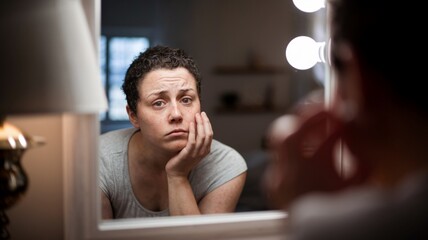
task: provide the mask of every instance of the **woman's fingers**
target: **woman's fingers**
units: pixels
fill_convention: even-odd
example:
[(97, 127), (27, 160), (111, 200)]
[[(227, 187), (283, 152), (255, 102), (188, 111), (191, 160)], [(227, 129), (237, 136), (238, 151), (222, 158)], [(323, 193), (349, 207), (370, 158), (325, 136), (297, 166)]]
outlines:
[(313, 191), (328, 191), (335, 190), (341, 187), (343, 182), (340, 177), (335, 167), (334, 162), (335, 145), (340, 140), (340, 125), (332, 121), (336, 121), (327, 113), (321, 112), (307, 119), (300, 125), (298, 130), (296, 131), (285, 140), (278, 150), (278, 159), (277, 166), (279, 170), (276, 170), (276, 179), (278, 182), (272, 189), (277, 196), (276, 202), (280, 202), (282, 206), (287, 206), (297, 198), (305, 193)]
[(206, 113), (202, 111), (201, 116), (204, 129), (205, 137), (203, 149), (205, 150), (204, 153), (204, 154), (208, 154), (210, 152), (211, 144), (213, 137), (213, 132), (211, 124), (209, 119)]

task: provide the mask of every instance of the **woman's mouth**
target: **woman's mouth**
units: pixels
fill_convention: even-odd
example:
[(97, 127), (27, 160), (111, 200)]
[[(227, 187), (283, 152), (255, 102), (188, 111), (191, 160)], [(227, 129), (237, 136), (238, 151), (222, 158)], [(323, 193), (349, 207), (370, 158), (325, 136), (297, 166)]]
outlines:
[(173, 136), (175, 137), (180, 136), (187, 135), (188, 132), (183, 129), (176, 129), (172, 131), (167, 134), (167, 136)]

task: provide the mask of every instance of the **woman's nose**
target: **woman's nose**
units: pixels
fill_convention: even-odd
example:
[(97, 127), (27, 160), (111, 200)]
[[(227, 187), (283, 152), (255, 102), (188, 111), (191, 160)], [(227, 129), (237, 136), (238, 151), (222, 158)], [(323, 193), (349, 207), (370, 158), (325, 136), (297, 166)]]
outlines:
[(170, 105), (172, 106), (171, 107), (169, 119), (172, 122), (181, 122), (183, 118), (182, 117), (182, 112), (178, 104), (174, 103)]

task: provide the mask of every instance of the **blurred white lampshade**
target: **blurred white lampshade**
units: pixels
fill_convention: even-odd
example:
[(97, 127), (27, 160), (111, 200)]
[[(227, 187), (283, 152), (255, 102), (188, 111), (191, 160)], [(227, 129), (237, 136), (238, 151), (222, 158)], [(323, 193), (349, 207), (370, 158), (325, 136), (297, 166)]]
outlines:
[(107, 108), (107, 102), (101, 81), (97, 58), (97, 52), (91, 37), (90, 31), (80, 1), (76, 0), (40, 0), (36, 1), (0, 1), (0, 31), (1, 35), (0, 42), (0, 117), (11, 114), (75, 112), (80, 113), (97, 113)]

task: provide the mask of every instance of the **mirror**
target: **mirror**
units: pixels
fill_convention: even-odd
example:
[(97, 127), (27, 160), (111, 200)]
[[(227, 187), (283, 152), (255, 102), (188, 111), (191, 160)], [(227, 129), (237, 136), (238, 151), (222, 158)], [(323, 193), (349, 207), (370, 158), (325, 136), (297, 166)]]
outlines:
[[(285, 47), (295, 36), (306, 35), (325, 42), (325, 10), (310, 14), (301, 12), (295, 7), (292, 1), (276, 0), (261, 1), (257, 0), (144, 0), (101, 0), (101, 35), (112, 37), (146, 37), (150, 45), (163, 44), (181, 48), (194, 57), (202, 73), (202, 107), (207, 113), (213, 126), (215, 139), (233, 147), (249, 161), (252, 155), (261, 150), (262, 139), (267, 128), (274, 119), (290, 110), (297, 101), (314, 89), (325, 88), (324, 82), (325, 72), (323, 64), (319, 64), (312, 69), (301, 71), (293, 69), (285, 60)], [(287, 214), (261, 206), (255, 206), (250, 204), (252, 196), (242, 196), (251, 199), (238, 203), (237, 213), (217, 216), (185, 217), (170, 217), (163, 219), (129, 219), (103, 222), (93, 228), (101, 236), (144, 236), (161, 232), (165, 234), (177, 231), (183, 234), (190, 229), (196, 234), (219, 234), (212, 225), (220, 226), (226, 230), (223, 234), (232, 234), (225, 229), (246, 229), (246, 234), (263, 234), (267, 231), (274, 232)], [(129, 126), (127, 121), (114, 121), (110, 120), (101, 121), (102, 131)], [(111, 101), (118, 92), (110, 82)], [(90, 218), (99, 223), (99, 209)], [(229, 104), (224, 98), (231, 95), (237, 100)], [(253, 179), (252, 174), (252, 162), (247, 162), (249, 169), (249, 178)], [(257, 188), (257, 181), (245, 185)], [(91, 203), (99, 208), (98, 197)], [(170, 231), (162, 230), (166, 225)], [(114, 75), (108, 81), (114, 82)], [(254, 178), (261, 174), (259, 170)], [(116, 105), (110, 102), (110, 107)]]

